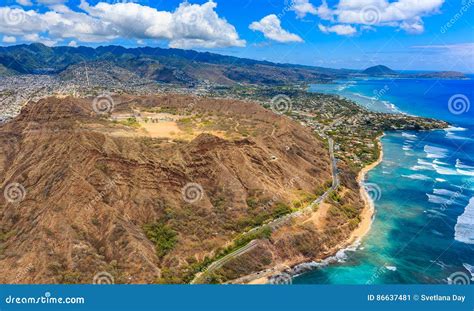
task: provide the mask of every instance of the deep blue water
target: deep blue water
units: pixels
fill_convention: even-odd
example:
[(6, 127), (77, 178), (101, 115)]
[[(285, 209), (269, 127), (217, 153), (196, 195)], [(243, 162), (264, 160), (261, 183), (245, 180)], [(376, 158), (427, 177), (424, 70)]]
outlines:
[(386, 79), (368, 80), (340, 81), (336, 84), (311, 86), (311, 91), (336, 94), (353, 99), (360, 104), (374, 111), (399, 112), (445, 120), (453, 125), (451, 129), (425, 132), (390, 132), (382, 139), (384, 154), (383, 162), (368, 174), (365, 183), (375, 203), (376, 215), (370, 232), (356, 247), (338, 253), (330, 264), (319, 263), (316, 268), (295, 278), (293, 283), (365, 284), (404, 283), (447, 283), (450, 276), (461, 271), (461, 281), (468, 281), (470, 265), (474, 265), (474, 107), (469, 106), (474, 100), (474, 80)]

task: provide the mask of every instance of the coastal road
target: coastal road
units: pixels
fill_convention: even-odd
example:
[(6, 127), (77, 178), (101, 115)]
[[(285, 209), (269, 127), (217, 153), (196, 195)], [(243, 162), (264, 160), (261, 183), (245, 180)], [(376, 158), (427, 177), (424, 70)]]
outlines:
[[(339, 186), (339, 179), (337, 165), (337, 160), (334, 155), (334, 142), (332, 138), (328, 138), (330, 158), (331, 159), (332, 181), (332, 186), (320, 196), (304, 208), (292, 213), (283, 216), (263, 225), (253, 228), (243, 234), (251, 233), (265, 227), (269, 227), (273, 230), (285, 224), (294, 218), (300, 217), (305, 214), (313, 212), (314, 208), (326, 199), (332, 191), (335, 191)], [(209, 265), (203, 272), (196, 274), (195, 278), (191, 282), (191, 284), (196, 284), (205, 283), (207, 276), (219, 269), (228, 262), (250, 251), (258, 245), (258, 240), (251, 240), (249, 243), (218, 260)]]
[(196, 275), (196, 276), (191, 282), (191, 284), (199, 284), (205, 282), (207, 277), (210, 273), (219, 269), (225, 264), (231, 260), (237, 257), (246, 253), (254, 248), (258, 245), (258, 240), (252, 240), (247, 244), (231, 253), (216, 261), (209, 265), (205, 271), (201, 273)]

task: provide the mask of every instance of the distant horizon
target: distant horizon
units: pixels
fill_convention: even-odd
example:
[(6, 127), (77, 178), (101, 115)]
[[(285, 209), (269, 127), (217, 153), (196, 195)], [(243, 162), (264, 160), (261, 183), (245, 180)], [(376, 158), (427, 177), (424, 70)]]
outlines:
[(459, 72), (468, 75), (473, 75), (474, 71), (470, 72), (458, 70), (427, 69), (401, 69), (393, 68), (383, 63), (375, 64), (367, 67), (361, 68), (334, 67), (304, 64), (300, 63), (282, 62), (268, 60), (255, 58), (235, 56), (231, 54), (219, 53), (215, 51), (204, 51), (197, 49), (192, 49), (172, 48), (156, 46), (129, 46), (118, 44), (102, 44), (94, 46), (81, 45), (77, 46), (69, 46), (65, 45), (49, 46), (40, 42), (33, 42), (31, 43), (25, 43), (10, 45), (0, 45), (0, 48), (4, 48), (15, 47), (24, 45), (28, 46), (35, 45), (41, 45), (50, 48), (70, 48), (74, 49), (83, 48), (88, 48), (95, 49), (103, 47), (121, 47), (125, 49), (133, 49), (148, 48), (168, 50), (174, 50), (193, 51), (199, 53), (206, 53), (252, 60), (272, 63), (282, 65), (290, 65), (314, 67), (318, 67), (327, 69), (342, 70), (363, 71), (369, 68), (377, 66), (385, 66), (394, 71), (401, 73), (419, 73), (442, 72)]
[(181, 48), (264, 61), (330, 68), (366, 68), (380, 64), (403, 71), (408, 70), (433, 71), (455, 71), (474, 74), (474, 41), (471, 22), (474, 18), (474, 0), (457, 2), (442, 0), (421, 1), (399, 0), (279, 0), (245, 1), (203, 0), (169, 0), (165, 1), (133, 0), (110, 1), (102, 0), (4, 0), (0, 6), (0, 44), (7, 45), (40, 42), (50, 46), (81, 46), (118, 45), (126, 47), (154, 46), (164, 48)]

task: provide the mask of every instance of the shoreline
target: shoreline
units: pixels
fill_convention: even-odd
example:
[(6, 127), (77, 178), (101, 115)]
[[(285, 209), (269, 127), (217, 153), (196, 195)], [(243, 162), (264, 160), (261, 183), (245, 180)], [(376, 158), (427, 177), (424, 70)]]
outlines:
[[(364, 236), (370, 232), (375, 214), (375, 205), (363, 183), (368, 173), (379, 165), (383, 160), (384, 152), (381, 140), (386, 134), (381, 134), (376, 139), (379, 151), (379, 156), (376, 161), (364, 167), (360, 170), (356, 179), (359, 185), (359, 189), (361, 197), (364, 202), (364, 207), (361, 213), (361, 220), (358, 226), (350, 235), (346, 240), (335, 246), (324, 254), (323, 258), (319, 260), (321, 262), (333, 256), (338, 252), (356, 246)], [(305, 263), (297, 263), (283, 266), (279, 265), (265, 271), (258, 273), (259, 277), (244, 283), (254, 285), (263, 285), (268, 283), (269, 277), (279, 273), (283, 273), (286, 269), (290, 268), (290, 269)], [(239, 280), (243, 280), (255, 274), (250, 275), (239, 278)], [(276, 267), (280, 266), (280, 270)]]
[(361, 196), (364, 202), (364, 209), (361, 213), (361, 222), (358, 227), (352, 233), (349, 239), (349, 244), (353, 245), (352, 244), (358, 240), (362, 238), (370, 231), (373, 221), (375, 213), (375, 204), (373, 200), (370, 196), (367, 190), (364, 186), (363, 183), (365, 180), (368, 173), (379, 165), (383, 160), (384, 153), (383, 148), (381, 140), (386, 134), (381, 134), (376, 139), (379, 151), (379, 155), (378, 159), (374, 162), (362, 168), (358, 175), (357, 180), (359, 187)]

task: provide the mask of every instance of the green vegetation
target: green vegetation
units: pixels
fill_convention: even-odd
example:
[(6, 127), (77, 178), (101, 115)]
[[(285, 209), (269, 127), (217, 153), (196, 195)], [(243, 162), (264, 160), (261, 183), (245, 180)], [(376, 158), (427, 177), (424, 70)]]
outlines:
[(15, 234), (15, 232), (13, 229), (12, 231), (4, 232), (0, 231), (0, 242), (4, 242), (6, 241)]
[[(272, 230), (269, 226), (265, 226), (253, 232), (240, 235), (235, 239), (231, 245), (223, 249), (218, 250), (215, 256), (211, 257), (205, 257), (203, 261), (197, 262), (192, 263), (189, 270), (189, 274), (185, 277), (184, 281), (188, 283), (192, 280), (196, 273), (203, 271), (212, 263), (237, 250), (243, 247), (249, 243), (253, 240), (260, 239), (266, 239), (271, 238)], [(212, 283), (219, 280), (212, 280), (213, 276), (207, 276), (211, 278), (210, 281), (208, 278), (207, 282)], [(166, 277), (166, 275), (163, 276), (165, 280), (170, 281)]]
[(73, 271), (64, 271), (66, 272), (62, 272), (60, 278), (61, 279), (60, 283), (63, 284), (79, 284), (81, 280), (81, 273)]
[(165, 224), (160, 222), (155, 223), (146, 225), (143, 228), (148, 239), (155, 244), (156, 251), (159, 258), (163, 258), (167, 253), (173, 249), (177, 242), (177, 233)]
[(338, 203), (341, 201), (341, 198), (337, 191), (331, 191), (329, 195), (329, 199), (330, 199), (335, 202)]
[(309, 193), (305, 193), (303, 194), (301, 199), (293, 201), (292, 203), (292, 207), (295, 209), (299, 209), (304, 208), (319, 197), (321, 195), (326, 191), (322, 188), (321, 189), (321, 193), (318, 193), (318, 191), (315, 192), (315, 194)]
[(282, 202), (274, 203), (271, 209), (263, 209), (258, 207), (271, 206), (272, 204), (271, 200), (267, 199), (259, 199), (255, 197), (248, 197), (247, 200), (247, 204), (252, 210), (251, 214), (246, 217), (240, 219), (238, 223), (239, 230), (246, 229), (250, 229), (256, 227), (287, 214), (291, 213), (293, 211), (291, 207)]
[(258, 199), (254, 197), (248, 197), (246, 200), (247, 205), (248, 207), (253, 209), (254, 208), (258, 206)]
[(290, 213), (292, 212), (292, 209), (287, 205), (281, 202), (277, 202), (276, 206), (272, 213), (272, 216), (274, 219)]
[(130, 117), (125, 120), (118, 121), (117, 123), (127, 126), (133, 127), (136, 128), (140, 127), (140, 125), (136, 118), (134, 117)]
[(226, 248), (223, 252), (219, 254), (222, 257), (244, 246), (253, 240), (258, 239), (270, 238), (272, 231), (270, 227), (266, 226), (264, 226), (264, 227), (260, 229), (250, 233), (244, 234), (238, 237), (230, 247)]
[(160, 107), (160, 108), (159, 112), (163, 113), (167, 113), (175, 115), (178, 115), (179, 113), (177, 108), (171, 107)]
[(107, 173), (108, 169), (107, 164), (104, 162), (97, 162), (95, 165), (95, 167), (96, 169), (105, 173)]

